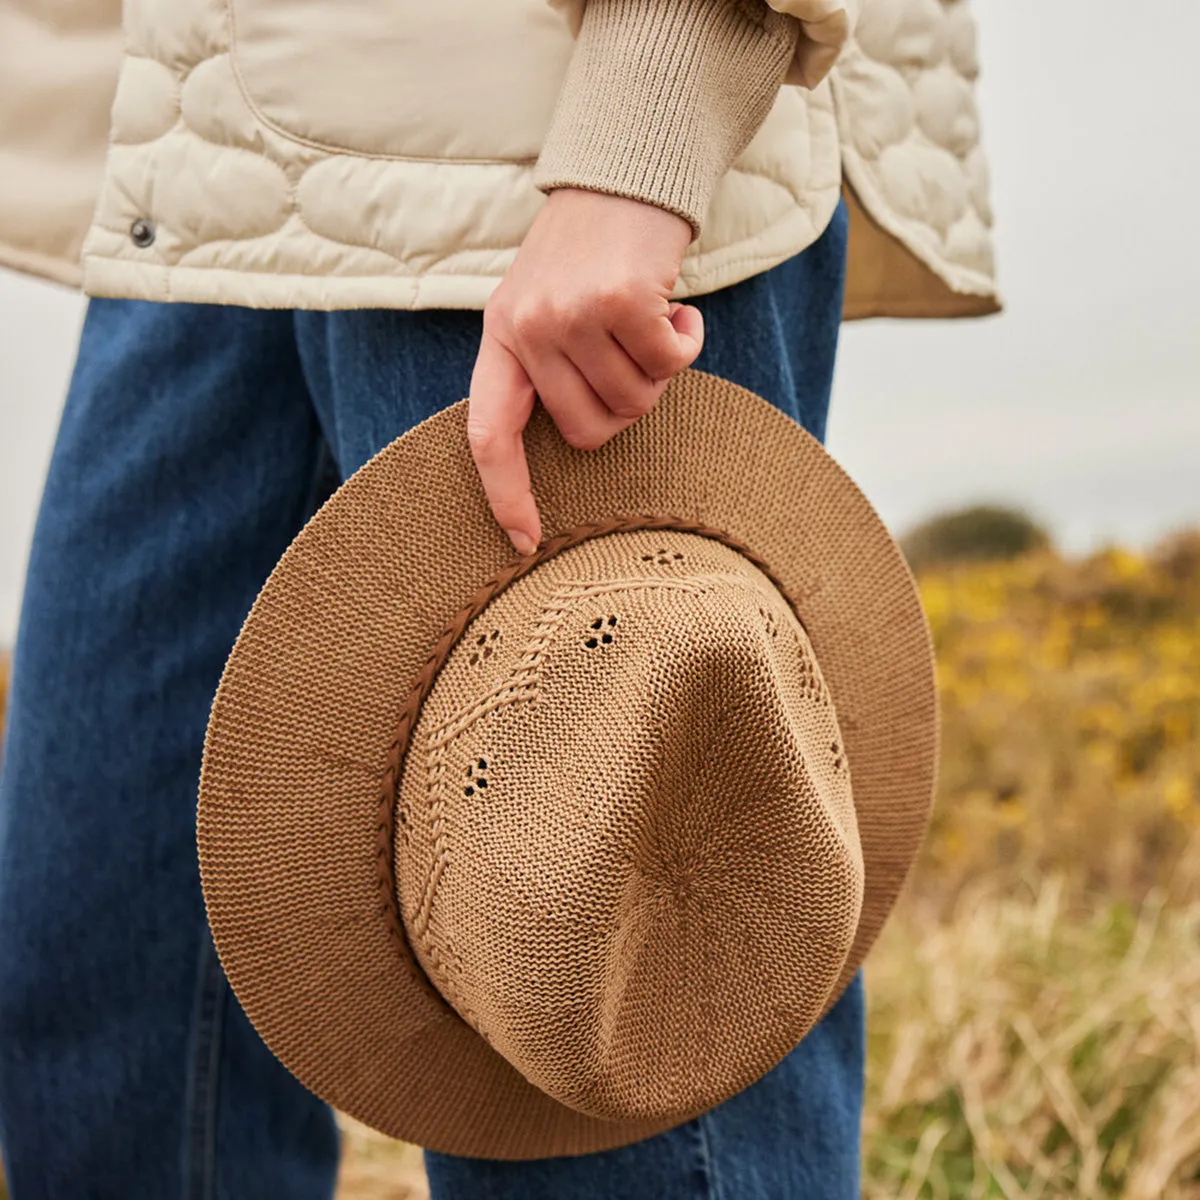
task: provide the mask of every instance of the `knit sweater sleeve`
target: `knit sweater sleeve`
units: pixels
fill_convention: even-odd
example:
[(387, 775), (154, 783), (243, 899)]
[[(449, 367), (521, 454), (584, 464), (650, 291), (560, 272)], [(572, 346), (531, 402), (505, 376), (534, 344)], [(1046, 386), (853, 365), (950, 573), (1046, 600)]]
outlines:
[(634, 198), (677, 213), (692, 225), (693, 239), (699, 235), (712, 189), (765, 120), (786, 75), (793, 71), (802, 22), (760, 0), (586, 0), (575, 50), (533, 177), (541, 191), (570, 186)]

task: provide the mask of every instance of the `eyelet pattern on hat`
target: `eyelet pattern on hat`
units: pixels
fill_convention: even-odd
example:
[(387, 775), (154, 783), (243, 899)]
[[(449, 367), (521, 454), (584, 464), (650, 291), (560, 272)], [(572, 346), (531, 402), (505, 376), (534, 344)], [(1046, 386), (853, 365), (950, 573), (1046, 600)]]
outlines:
[[(410, 816), (409, 836), (391, 848), (401, 921), (424, 972), (473, 1028), (542, 1090), (581, 1112), (613, 1121), (676, 1119), (719, 1103), (767, 1070), (821, 1013), (852, 943), (862, 899), (863, 870), (848, 773), (839, 772), (827, 748), (841, 738), (834, 713), (821, 702), (820, 670), (794, 611), (770, 579), (721, 537), (660, 529), (594, 534), (557, 553), (498, 592), (445, 655), (413, 726), (396, 801)], [(494, 623), (509, 631), (493, 677), (483, 681), (471, 668), (478, 629)], [(473, 783), (483, 761), (504, 761), (503, 779), (489, 781), (485, 807)], [(774, 857), (783, 846), (809, 865), (789, 886)], [(537, 967), (538, 981), (514, 980), (522, 962)], [(629, 554), (658, 537), (671, 549)], [(763, 613), (791, 636), (771, 639)], [(584, 656), (569, 653), (582, 627)], [(697, 1028), (696, 1004), (709, 1014)]]

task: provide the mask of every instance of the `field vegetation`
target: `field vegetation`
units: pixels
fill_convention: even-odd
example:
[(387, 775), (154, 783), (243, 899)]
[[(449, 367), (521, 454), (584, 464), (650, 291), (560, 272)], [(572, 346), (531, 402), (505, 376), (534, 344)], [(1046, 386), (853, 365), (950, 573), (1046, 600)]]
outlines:
[[(918, 574), (938, 653), (943, 717), (943, 761), (936, 814), (913, 879), (868, 965), (870, 1052), (864, 1147), (864, 1196), (890, 1200), (1185, 1200), (1200, 1197), (1200, 532), (1175, 536), (1147, 554), (1115, 548), (1080, 561), (1059, 556), (1041, 531), (1016, 515), (978, 510), (917, 530), (905, 544)], [(425, 1194), (419, 1153), (347, 1121), (339, 1200), (412, 1200)]]

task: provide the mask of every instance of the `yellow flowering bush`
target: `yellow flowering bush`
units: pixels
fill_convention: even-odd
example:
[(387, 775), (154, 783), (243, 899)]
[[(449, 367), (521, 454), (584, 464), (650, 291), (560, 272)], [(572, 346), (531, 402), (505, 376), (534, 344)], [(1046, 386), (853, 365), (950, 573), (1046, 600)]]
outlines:
[(1067, 562), (1046, 550), (1010, 562), (931, 568), (919, 579), (937, 650), (943, 721), (942, 764), (937, 808), (914, 886), (952, 896), (969, 880), (997, 867), (1015, 882), (1061, 873), (1085, 890), (1136, 898), (1158, 883), (1179, 894), (1188, 881), (1174, 876), (1182, 856), (1200, 828), (1200, 550), (1200, 535), (1178, 538), (1151, 555), (1112, 549), (1081, 562)]

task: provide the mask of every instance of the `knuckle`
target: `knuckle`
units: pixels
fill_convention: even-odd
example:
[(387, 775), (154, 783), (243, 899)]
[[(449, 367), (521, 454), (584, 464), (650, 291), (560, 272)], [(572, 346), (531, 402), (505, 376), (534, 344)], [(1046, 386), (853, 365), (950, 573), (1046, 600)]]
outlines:
[(627, 392), (615, 397), (610, 405), (610, 410), (614, 415), (622, 418), (637, 419), (649, 413), (655, 406), (659, 398), (660, 390), (648, 388), (637, 392)]
[(485, 304), (483, 311), (484, 325), (498, 328), (511, 326), (514, 309), (518, 304), (518, 298), (507, 277), (502, 279)]
[(553, 304), (546, 298), (524, 300), (512, 310), (510, 321), (514, 334), (523, 341), (533, 341), (541, 339), (553, 327), (555, 316)]
[(569, 428), (561, 431), (564, 439), (571, 447), (577, 450), (586, 451), (597, 449), (607, 439), (597, 431), (583, 428)]
[(594, 307), (585, 301), (581, 300), (575, 303), (566, 305), (557, 312), (556, 318), (559, 329), (569, 338), (584, 334), (596, 323), (597, 313)]
[(511, 326), (510, 317), (503, 299), (496, 294), (483, 309), (483, 328), (485, 332), (494, 335), (500, 331)]
[(664, 342), (654, 346), (648, 351), (644, 368), (657, 387), (664, 388), (683, 367), (682, 354), (677, 346), (669, 345)]
[(635, 291), (633, 285), (620, 281), (610, 281), (597, 288), (590, 299), (590, 308), (608, 322), (618, 320), (630, 313), (634, 307), (634, 299)]
[(498, 431), (492, 426), (485, 422), (474, 419), (468, 417), (467, 426), (467, 434), (468, 444), (474, 456), (479, 459), (489, 459), (494, 457), (499, 447), (499, 438)]

